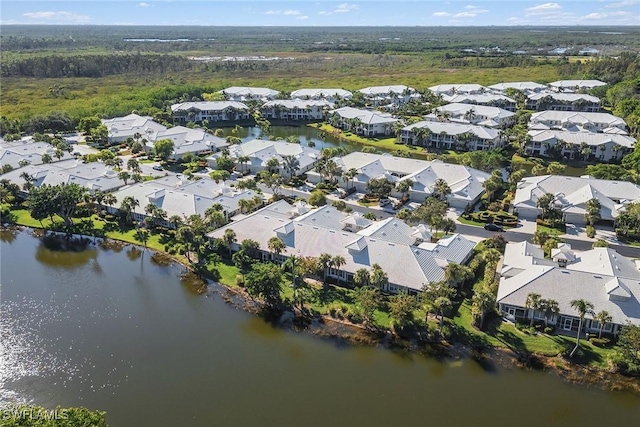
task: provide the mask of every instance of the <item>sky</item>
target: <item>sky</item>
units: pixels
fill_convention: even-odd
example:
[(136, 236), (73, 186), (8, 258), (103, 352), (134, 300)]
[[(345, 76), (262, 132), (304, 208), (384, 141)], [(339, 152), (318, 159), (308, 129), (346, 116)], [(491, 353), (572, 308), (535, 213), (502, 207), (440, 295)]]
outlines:
[(23, 24), (106, 25), (205, 25), (228, 26), (491, 26), (543, 25), (548, 26), (585, 25), (640, 25), (640, 0), (569, 0), (553, 2), (520, 0), (503, 1), (471, 0), (434, 1), (426, 0), (371, 0), (346, 2), (321, 0), (272, 1), (170, 0), (140, 2), (124, 0), (101, 1), (97, 0), (69, 1), (61, 0), (39, 1), (26, 0), (12, 1), (0, 0), (0, 25)]

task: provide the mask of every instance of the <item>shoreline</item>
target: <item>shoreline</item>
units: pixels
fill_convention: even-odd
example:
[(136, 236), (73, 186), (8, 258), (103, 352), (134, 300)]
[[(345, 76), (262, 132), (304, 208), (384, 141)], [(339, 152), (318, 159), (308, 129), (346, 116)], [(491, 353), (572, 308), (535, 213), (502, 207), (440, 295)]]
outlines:
[[(236, 288), (223, 284), (205, 276), (198, 276), (192, 267), (171, 254), (122, 240), (106, 237), (100, 237), (95, 239), (91, 236), (72, 234), (73, 238), (86, 239), (90, 245), (108, 250), (117, 247), (121, 250), (129, 246), (150, 252), (152, 257), (159, 255), (163, 258), (156, 264), (167, 266), (174, 264), (186, 269), (181, 275), (196, 274), (197, 280), (202, 281), (202, 286), (195, 283), (194, 292), (201, 295), (219, 294), (226, 304), (269, 321), (281, 329), (287, 329), (299, 333), (307, 333), (326, 340), (339, 341), (347, 345), (364, 345), (389, 349), (399, 349), (410, 353), (450, 360), (470, 359), (475, 361), (484, 369), (488, 371), (495, 369), (495, 364), (507, 369), (525, 369), (552, 373), (567, 383), (579, 385), (598, 386), (603, 390), (612, 391), (626, 391), (640, 396), (640, 378), (625, 376), (619, 373), (576, 364), (558, 356), (546, 356), (533, 353), (519, 354), (508, 348), (490, 346), (479, 350), (463, 342), (427, 341), (415, 336), (409, 339), (401, 337), (391, 330), (372, 331), (365, 326), (334, 318), (326, 314), (315, 314), (311, 316), (302, 316), (295, 310), (284, 310), (279, 319), (266, 319), (261, 311), (262, 303), (250, 297), (243, 288)], [(22, 232), (30, 230), (33, 237), (40, 238), (44, 237), (41, 231), (46, 231), (47, 235), (66, 236), (63, 232), (53, 231), (16, 224), (6, 225), (2, 224), (0, 231), (15, 231)]]

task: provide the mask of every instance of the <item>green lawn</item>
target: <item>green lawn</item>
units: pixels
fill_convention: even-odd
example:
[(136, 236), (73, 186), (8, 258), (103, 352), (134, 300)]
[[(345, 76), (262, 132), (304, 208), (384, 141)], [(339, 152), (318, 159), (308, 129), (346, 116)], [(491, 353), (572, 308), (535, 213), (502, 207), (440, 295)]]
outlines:
[(559, 230), (559, 229), (546, 226), (541, 224), (537, 224), (537, 226), (536, 230), (539, 231), (545, 231), (551, 236), (558, 236), (562, 235), (566, 233), (566, 231)]
[[(531, 335), (519, 330), (512, 324), (503, 322), (501, 318), (494, 318), (486, 327), (487, 333), (480, 331), (472, 326), (471, 304), (469, 300), (465, 300), (461, 305), (453, 320), (457, 334), (461, 338), (471, 342), (480, 342), (494, 347), (510, 349), (517, 353), (525, 352), (547, 356), (556, 356), (569, 347), (575, 345), (575, 338), (559, 335), (549, 335), (540, 333)], [(597, 347), (585, 340), (581, 340), (581, 346), (585, 354), (585, 362), (598, 367), (606, 367), (609, 356), (613, 353), (613, 349), (605, 349)]]

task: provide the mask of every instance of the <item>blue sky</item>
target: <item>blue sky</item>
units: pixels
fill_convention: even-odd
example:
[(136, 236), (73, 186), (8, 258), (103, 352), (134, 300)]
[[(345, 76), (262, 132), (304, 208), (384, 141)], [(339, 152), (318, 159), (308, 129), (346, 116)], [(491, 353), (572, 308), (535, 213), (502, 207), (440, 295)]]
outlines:
[(440, 26), (537, 25), (640, 25), (640, 0), (572, 0), (552, 2), (519, 0), (503, 1), (456, 1), (435, 1), (373, 0), (340, 2), (321, 0), (271, 1), (227, 1), (213, 0), (201, 1), (179, 0), (147, 1), (143, 2), (122, 0), (101, 1), (95, 0), (71, 1), (33, 1), (29, 0), (11, 1), (1, 0), (0, 5), (0, 25), (14, 24), (147, 25), (312, 26)]

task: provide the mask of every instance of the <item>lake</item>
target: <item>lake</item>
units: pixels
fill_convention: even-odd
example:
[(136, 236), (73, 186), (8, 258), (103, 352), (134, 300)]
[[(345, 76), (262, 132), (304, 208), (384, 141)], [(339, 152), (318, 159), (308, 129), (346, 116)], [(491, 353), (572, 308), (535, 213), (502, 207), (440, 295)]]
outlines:
[(0, 280), (2, 284), (1, 315), (0, 402), (26, 401), (45, 406), (84, 406), (107, 411), (109, 426), (298, 426), (333, 425), (406, 426), (438, 424), (445, 426), (602, 426), (631, 425), (640, 419), (640, 397), (626, 393), (602, 391), (595, 387), (569, 385), (550, 373), (500, 368), (486, 371), (473, 361), (440, 361), (420, 355), (392, 351), (382, 348), (349, 346), (307, 334), (274, 328), (259, 318), (227, 305), (216, 291), (198, 296), (180, 281), (181, 265), (159, 267), (150, 261), (150, 252), (141, 253), (126, 246), (121, 252), (92, 247), (78, 252), (63, 252), (49, 248), (26, 232), (12, 233), (2, 232)]

